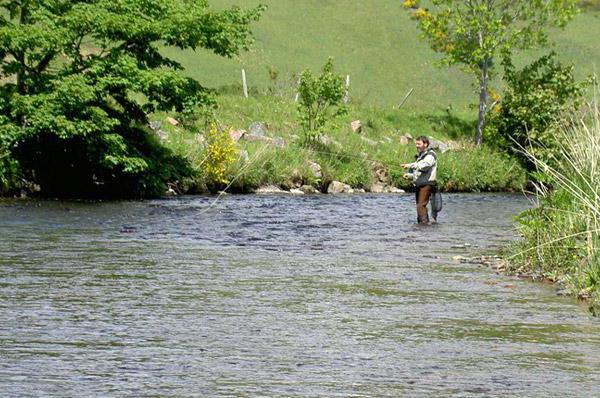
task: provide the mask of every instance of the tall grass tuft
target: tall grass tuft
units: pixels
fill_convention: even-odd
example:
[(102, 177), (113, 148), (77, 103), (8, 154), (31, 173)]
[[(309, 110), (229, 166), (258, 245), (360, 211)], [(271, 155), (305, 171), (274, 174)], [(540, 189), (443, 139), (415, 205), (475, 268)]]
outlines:
[(537, 194), (538, 206), (521, 214), (518, 219), (521, 232), (524, 238), (517, 246), (511, 259), (514, 270), (538, 273), (546, 277), (564, 282), (571, 293), (582, 298), (591, 299), (591, 310), (597, 312), (600, 307), (600, 190), (600, 106), (596, 98), (583, 113), (567, 118), (559, 128), (560, 151), (558, 157), (548, 162), (543, 161), (525, 150), (538, 169), (542, 178), (547, 180), (537, 184)]

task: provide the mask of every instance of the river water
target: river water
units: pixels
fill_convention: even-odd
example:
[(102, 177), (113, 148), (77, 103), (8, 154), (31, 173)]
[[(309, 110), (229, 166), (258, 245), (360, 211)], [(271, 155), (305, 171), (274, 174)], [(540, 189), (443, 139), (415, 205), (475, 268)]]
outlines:
[(209, 209), (212, 197), (187, 197), (158, 201), (90, 203), (47, 201), (0, 201), (0, 397), (46, 396), (347, 397), (455, 396), (540, 397), (600, 397), (600, 323), (573, 300), (557, 296), (553, 287), (499, 275), (487, 268), (453, 261), (452, 256), (467, 256), (494, 250), (516, 237), (511, 218), (530, 204), (521, 195), (445, 195), (445, 208), (438, 225), (423, 228), (414, 225), (413, 196), (224, 196)]

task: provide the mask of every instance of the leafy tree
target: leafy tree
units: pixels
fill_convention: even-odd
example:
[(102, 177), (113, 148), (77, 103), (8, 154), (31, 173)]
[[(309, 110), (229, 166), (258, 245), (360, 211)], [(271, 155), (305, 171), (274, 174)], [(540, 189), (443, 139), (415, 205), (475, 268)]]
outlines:
[(313, 145), (319, 137), (323, 130), (330, 121), (336, 117), (344, 114), (346, 110), (342, 103), (345, 95), (345, 88), (343, 77), (333, 72), (333, 59), (330, 57), (324, 66), (320, 75), (315, 77), (309, 69), (302, 72), (298, 91), (299, 93), (299, 99), (298, 110), (300, 119), (300, 123), (304, 133), (304, 138), (303, 140), (305, 145)]
[(4, 144), (9, 146), (13, 155), (21, 164), (27, 177), (41, 185), (44, 192), (49, 195), (82, 194), (154, 195), (164, 190), (164, 181), (182, 177), (190, 172), (184, 161), (160, 146), (146, 130), (147, 114), (156, 110), (183, 111), (211, 102), (210, 93), (197, 82), (180, 74), (181, 65), (160, 53), (161, 46), (171, 46), (183, 49), (207, 48), (222, 56), (231, 56), (251, 45), (250, 23), (260, 17), (263, 6), (250, 10), (233, 8), (220, 12), (211, 11), (206, 0), (0, 0), (0, 98), (0, 128)]
[(479, 106), (476, 142), (480, 145), (485, 124), (486, 115), (490, 108), (489, 83), (496, 57), (500, 55), (507, 57), (516, 49), (527, 49), (547, 43), (548, 39), (545, 29), (550, 26), (564, 27), (570, 21), (577, 11), (578, 0), (431, 0), (426, 3), (430, 8), (420, 7), (418, 0), (406, 0), (403, 5), (412, 11), (424, 38), (430, 42), (432, 48), (443, 55), (442, 63), (448, 65), (460, 64), (476, 75), (479, 97)]
[[(518, 71), (509, 60), (505, 60), (504, 67), (504, 76), (507, 86), (504, 96), (496, 112), (492, 112), (486, 134), (492, 133), (492, 140), (495, 134), (507, 146), (515, 143), (521, 148), (526, 148), (530, 154), (541, 160), (553, 164), (551, 159), (560, 154), (560, 144), (555, 137), (556, 122), (566, 114), (575, 112), (582, 101), (585, 87), (589, 84), (589, 80), (577, 82), (574, 75), (574, 69), (572, 65), (563, 65), (556, 59), (556, 55), (553, 51)], [(521, 155), (525, 161), (531, 156)]]

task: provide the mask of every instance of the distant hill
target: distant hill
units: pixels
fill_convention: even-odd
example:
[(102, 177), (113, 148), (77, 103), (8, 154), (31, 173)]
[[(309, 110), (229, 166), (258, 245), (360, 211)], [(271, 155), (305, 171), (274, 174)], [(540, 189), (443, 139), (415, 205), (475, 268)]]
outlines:
[[(216, 9), (238, 4), (243, 7), (250, 7), (260, 3), (267, 4), (269, 8), (260, 21), (253, 26), (257, 41), (252, 51), (243, 55), (238, 59), (223, 59), (203, 51), (199, 52), (171, 53), (187, 68), (187, 72), (209, 88), (240, 84), (240, 68), (245, 67), (250, 86), (262, 90), (271, 84), (268, 69), (278, 73), (278, 80), (293, 86), (294, 75), (306, 68), (317, 69), (323, 65), (328, 56), (334, 56), (337, 72), (351, 75), (351, 95), (353, 100), (380, 106), (392, 106), (398, 103), (411, 88), (415, 90), (405, 107), (413, 110), (452, 107), (458, 111), (477, 99), (472, 91), (471, 78), (457, 68), (437, 68), (434, 63), (438, 57), (418, 35), (415, 22), (410, 19), (398, 0), (208, 0)], [(591, 73), (600, 63), (600, 13), (588, 11), (580, 15), (563, 31), (553, 31), (552, 36), (557, 42), (557, 49), (562, 59), (575, 61), (579, 76)], [(521, 63), (532, 58), (533, 53), (517, 59)]]

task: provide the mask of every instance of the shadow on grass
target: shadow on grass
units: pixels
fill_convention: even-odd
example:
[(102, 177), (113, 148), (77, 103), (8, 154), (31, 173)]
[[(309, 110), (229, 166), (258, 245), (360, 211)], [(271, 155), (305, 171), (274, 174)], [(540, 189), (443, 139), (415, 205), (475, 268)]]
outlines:
[(435, 132), (440, 133), (452, 139), (466, 139), (474, 137), (477, 124), (475, 120), (467, 120), (454, 115), (450, 112), (439, 112), (434, 114), (427, 114), (423, 116), (431, 125), (432, 130)]

